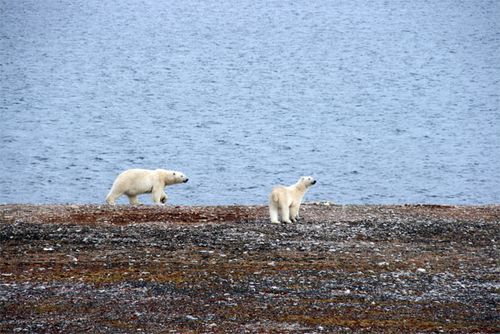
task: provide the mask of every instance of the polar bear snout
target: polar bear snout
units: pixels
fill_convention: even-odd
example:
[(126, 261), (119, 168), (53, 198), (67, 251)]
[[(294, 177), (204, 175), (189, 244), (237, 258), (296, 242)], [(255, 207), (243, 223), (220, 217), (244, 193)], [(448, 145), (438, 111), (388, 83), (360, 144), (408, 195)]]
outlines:
[(183, 183), (187, 183), (189, 179), (187, 177), (183, 182)]
[(310, 176), (304, 176), (300, 178), (299, 182), (301, 182), (307, 187), (309, 187), (315, 184), (316, 184), (317, 181), (312, 177)]

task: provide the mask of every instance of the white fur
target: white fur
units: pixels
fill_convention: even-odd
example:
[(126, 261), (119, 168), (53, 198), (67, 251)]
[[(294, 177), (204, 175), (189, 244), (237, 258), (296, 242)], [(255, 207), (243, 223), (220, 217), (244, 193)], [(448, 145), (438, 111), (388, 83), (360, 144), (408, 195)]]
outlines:
[(109, 193), (106, 198), (106, 202), (109, 204), (114, 205), (117, 198), (124, 194), (129, 197), (129, 203), (133, 205), (139, 204), (137, 197), (139, 194), (151, 193), (153, 202), (157, 204), (165, 203), (168, 197), (164, 191), (164, 188), (168, 185), (187, 182), (188, 178), (181, 172), (161, 169), (152, 170), (140, 169), (130, 169), (121, 173), (115, 180)]
[(299, 217), (299, 211), (302, 200), (309, 187), (317, 182), (310, 176), (304, 176), (299, 179), (298, 182), (290, 186), (278, 186), (273, 189), (269, 197), (269, 206), (270, 218), (272, 223), (279, 223), (278, 215), (281, 211), (281, 220), (285, 223), (295, 222)]

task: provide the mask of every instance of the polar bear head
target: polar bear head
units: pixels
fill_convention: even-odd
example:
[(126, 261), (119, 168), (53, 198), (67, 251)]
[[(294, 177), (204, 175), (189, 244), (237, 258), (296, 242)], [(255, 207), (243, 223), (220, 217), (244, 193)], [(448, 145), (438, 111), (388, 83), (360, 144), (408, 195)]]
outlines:
[(156, 172), (164, 183), (166, 185), (170, 185), (180, 183), (184, 183), (188, 182), (188, 179), (182, 172), (169, 170), (159, 169), (157, 169)]
[(299, 179), (298, 183), (306, 188), (307, 188), (315, 184), (316, 182), (316, 181), (313, 177), (309, 176), (303, 176)]

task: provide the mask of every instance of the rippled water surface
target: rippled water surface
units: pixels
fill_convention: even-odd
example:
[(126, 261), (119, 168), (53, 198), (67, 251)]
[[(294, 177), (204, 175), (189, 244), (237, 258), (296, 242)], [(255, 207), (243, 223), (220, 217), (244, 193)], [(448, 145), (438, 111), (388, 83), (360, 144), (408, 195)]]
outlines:
[(0, 0), (0, 69), (1, 73), (0, 136), (0, 203), (102, 203), (117, 173), (132, 167), (177, 169), (187, 173), (191, 182), (167, 188), (172, 204), (202, 204), (265, 203), (272, 184), (292, 184), (302, 174), (313, 174), (319, 182), (306, 196), (306, 200), (330, 200), (342, 203), (500, 203), (500, 1), (240, 1), (20, 1)]

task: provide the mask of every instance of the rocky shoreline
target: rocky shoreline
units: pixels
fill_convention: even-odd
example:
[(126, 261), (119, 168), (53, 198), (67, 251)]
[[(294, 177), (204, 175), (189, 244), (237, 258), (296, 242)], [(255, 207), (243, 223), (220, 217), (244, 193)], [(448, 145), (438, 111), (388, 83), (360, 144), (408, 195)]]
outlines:
[(302, 207), (299, 224), (275, 225), (268, 222), (267, 207), (261, 206), (167, 207), (146, 206), (50, 205), (0, 205), (0, 332), (56, 333), (60, 332), (145, 333), (191, 332), (196, 333), (313, 333), (332, 332), (347, 333), (400, 332), (491, 333), (500, 332), (498, 245), (500, 233), (500, 205), (480, 206), (404, 205), (365, 206), (310, 203)]

